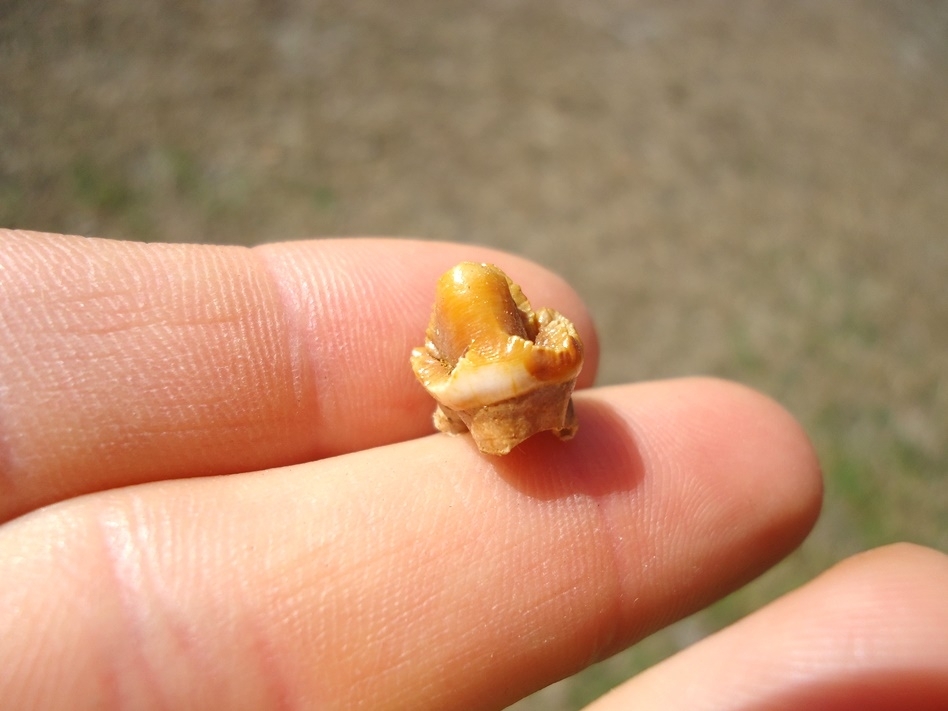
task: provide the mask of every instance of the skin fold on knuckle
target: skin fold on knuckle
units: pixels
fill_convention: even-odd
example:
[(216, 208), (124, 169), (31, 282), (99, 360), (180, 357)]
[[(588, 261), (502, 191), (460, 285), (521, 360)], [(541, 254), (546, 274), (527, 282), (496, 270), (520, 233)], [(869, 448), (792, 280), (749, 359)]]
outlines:
[(269, 280), (246, 249), (182, 245), (148, 245), (30, 233), (9, 239), (0, 253), (6, 277), (0, 290), (6, 332), (17, 335), (0, 343), (0, 470), (3, 499), (0, 518), (8, 518), (49, 502), (88, 491), (170, 476), (193, 476), (244, 470), (304, 457), (308, 444), (304, 418), (293, 415), (306, 409), (311, 395), (306, 379), (295, 374), (283, 335), (281, 306)]
[[(4, 616), (0, 646), (0, 663), (6, 672), (0, 676), (0, 697), (13, 708), (86, 709), (156, 708), (195, 709), (215, 708), (282, 709), (299, 701), (271, 648), (270, 633), (257, 627), (241, 598), (241, 589), (205, 573), (218, 567), (219, 546), (206, 545), (195, 550), (188, 544), (195, 529), (171, 507), (155, 506), (149, 499), (127, 491), (102, 494), (37, 511), (5, 526), (0, 537), (0, 563), (6, 574), (0, 589), (0, 603), (15, 614)], [(201, 516), (200, 506), (191, 513)]]

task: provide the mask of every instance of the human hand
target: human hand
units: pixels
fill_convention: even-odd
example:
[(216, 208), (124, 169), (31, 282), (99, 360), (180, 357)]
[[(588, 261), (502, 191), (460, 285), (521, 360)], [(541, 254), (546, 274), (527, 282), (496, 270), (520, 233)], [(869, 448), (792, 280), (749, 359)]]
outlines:
[[(436, 276), (463, 258), (499, 262), (537, 304), (552, 306), (571, 318), (586, 341), (587, 364), (579, 386), (592, 384), (598, 348), (589, 316), (569, 286), (533, 264), (485, 249), (433, 243), (349, 240), (267, 245), (252, 250), (188, 245), (149, 245), (0, 231), (0, 539), (0, 698), (5, 708), (497, 708), (610, 654), (719, 597), (766, 569), (801, 542), (818, 514), (821, 488), (818, 466), (803, 432), (779, 406), (740, 386), (702, 378), (614, 387), (576, 393), (580, 432), (569, 444), (541, 434), (502, 459), (480, 455), (466, 437), (427, 436), (433, 403), (412, 377), (406, 357), (425, 331)], [(873, 701), (908, 688), (922, 689), (917, 703), (944, 702), (948, 675), (948, 608), (943, 603), (948, 567), (940, 553), (915, 549), (884, 549), (846, 564), (783, 600), (645, 673), (592, 706), (599, 711), (617, 708), (802, 708), (794, 700), (826, 699), (820, 708), (851, 708), (838, 690), (875, 680)]]

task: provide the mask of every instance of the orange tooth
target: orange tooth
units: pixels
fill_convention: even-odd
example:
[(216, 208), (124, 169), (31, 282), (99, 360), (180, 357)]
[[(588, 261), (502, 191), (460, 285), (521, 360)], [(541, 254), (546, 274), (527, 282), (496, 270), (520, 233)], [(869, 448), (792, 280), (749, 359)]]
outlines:
[(577, 424), (570, 397), (583, 361), (583, 345), (571, 322), (551, 308), (534, 312), (520, 289), (495, 265), (463, 262), (445, 273), (438, 281), (434, 308), (424, 347), (413, 349), (411, 363), (417, 378), (438, 403), (434, 416), (435, 427), (453, 435), (470, 430), (479, 449), (488, 454), (504, 454), (536, 432), (551, 430), (561, 439), (568, 439), (576, 433)]

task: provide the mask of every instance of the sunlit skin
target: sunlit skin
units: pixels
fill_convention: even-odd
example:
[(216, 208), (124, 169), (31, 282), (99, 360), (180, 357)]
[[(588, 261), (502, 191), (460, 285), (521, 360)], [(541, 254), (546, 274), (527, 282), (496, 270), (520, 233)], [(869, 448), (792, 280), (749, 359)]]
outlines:
[[(499, 709), (711, 603), (768, 569), (802, 541), (818, 517), (822, 491), (820, 468), (805, 433), (778, 403), (735, 383), (696, 378), (593, 388), (599, 349), (592, 318), (564, 280), (521, 258), (471, 246), (391, 240), (327, 240), (245, 248), (142, 244), (0, 231), (0, 611), (0, 706), (13, 709)], [(948, 563), (942, 553), (905, 544), (867, 552), (643, 674), (596, 702), (592, 709), (948, 709)], [(429, 321), (433, 285), (448, 266), (465, 261), (499, 263), (533, 300), (567, 315), (584, 339), (585, 361), (574, 398), (582, 427), (567, 443), (538, 434), (503, 457), (484, 456), (466, 436), (431, 434), (431, 399), (405, 364)]]

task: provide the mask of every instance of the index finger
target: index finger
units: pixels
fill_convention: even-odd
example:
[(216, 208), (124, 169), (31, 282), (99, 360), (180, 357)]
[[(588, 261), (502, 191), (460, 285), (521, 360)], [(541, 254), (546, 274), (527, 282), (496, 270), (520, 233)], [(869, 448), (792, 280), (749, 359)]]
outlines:
[(8, 231), (0, 235), (0, 522), (47, 503), (84, 493), (153, 480), (250, 471), (315, 459), (416, 437), (431, 431), (432, 401), (415, 381), (408, 365), (409, 350), (422, 342), (438, 275), (461, 260), (497, 261), (538, 305), (555, 307), (574, 321), (587, 344), (587, 365), (578, 385), (589, 385), (594, 376), (598, 350), (591, 321), (577, 294), (561, 279), (529, 261), (490, 249), (442, 243), (379, 239), (324, 240), (267, 245), (252, 249), (198, 245), (143, 244)]

